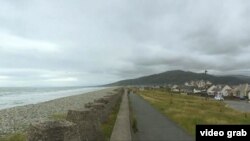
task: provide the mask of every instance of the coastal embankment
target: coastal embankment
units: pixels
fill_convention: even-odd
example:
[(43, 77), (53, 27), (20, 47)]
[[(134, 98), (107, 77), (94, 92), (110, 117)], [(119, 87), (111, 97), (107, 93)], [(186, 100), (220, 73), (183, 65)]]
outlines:
[(95, 100), (103, 97), (112, 94), (116, 88), (115, 87), (113, 88), (109, 88), (97, 91), (86, 93), (78, 95), (61, 98), (49, 101), (36, 104), (33, 104), (22, 106), (10, 108), (8, 109), (0, 110), (0, 135), (22, 131), (24, 131), (28, 128), (31, 123), (45, 121), (52, 118), (62, 117), (67, 115), (68, 110), (75, 110), (84, 109), (84, 105)]

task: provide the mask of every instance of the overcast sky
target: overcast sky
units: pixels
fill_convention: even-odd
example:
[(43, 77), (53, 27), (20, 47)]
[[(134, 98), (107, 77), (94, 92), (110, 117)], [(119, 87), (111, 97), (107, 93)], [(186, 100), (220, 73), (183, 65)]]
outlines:
[(64, 86), (105, 84), (123, 79), (139, 77), (140, 76), (178, 69), (201, 72), (208, 68), (209, 73), (218, 74), (239, 74), (250, 75), (250, 3), (246, 0), (0, 0), (0, 86)]

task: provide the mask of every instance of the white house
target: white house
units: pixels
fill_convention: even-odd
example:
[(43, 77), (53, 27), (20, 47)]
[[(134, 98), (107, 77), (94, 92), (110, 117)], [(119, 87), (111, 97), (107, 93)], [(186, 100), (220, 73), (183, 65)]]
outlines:
[(247, 84), (243, 84), (239, 85), (233, 89), (233, 96), (241, 98), (247, 97), (249, 93), (250, 89), (249, 85)]
[(232, 89), (230, 86), (226, 85), (222, 88), (221, 92), (223, 96), (229, 96), (229, 93)]
[(199, 80), (201, 81), (197, 81), (197, 84), (198, 88), (203, 88), (207, 85), (206, 84), (204, 80)]
[(171, 87), (171, 91), (175, 92), (179, 92), (180, 90), (179, 91), (179, 86), (178, 85), (174, 85)]
[(247, 92), (249, 91), (249, 85), (247, 84), (242, 84), (244, 85), (240, 85), (238, 89), (239, 89), (239, 95), (241, 98), (247, 96)]
[(195, 88), (193, 89), (193, 93), (197, 94), (195, 93), (201, 93), (202, 91), (202, 90), (198, 88), (199, 89)]
[(210, 95), (214, 95), (214, 89), (217, 88), (215, 85), (213, 85), (207, 89), (207, 94)]
[(207, 80), (206, 85), (207, 85), (211, 86), (212, 84), (212, 82), (208, 81)]
[(189, 82), (185, 82), (185, 84), (183, 85), (188, 86), (192, 86)]

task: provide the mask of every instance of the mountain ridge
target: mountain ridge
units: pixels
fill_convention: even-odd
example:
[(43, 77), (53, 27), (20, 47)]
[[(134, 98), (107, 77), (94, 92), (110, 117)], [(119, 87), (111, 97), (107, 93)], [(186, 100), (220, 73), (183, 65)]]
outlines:
[(207, 80), (213, 83), (214, 84), (223, 84), (234, 85), (246, 83), (250, 83), (250, 77), (241, 75), (241, 77), (237, 77), (236, 75), (221, 76), (217, 76), (209, 74), (205, 75), (204, 73), (197, 73), (189, 71), (177, 70), (172, 70), (170, 71), (166, 71), (161, 73), (144, 76), (132, 79), (123, 80), (112, 83), (107, 85), (108, 86), (115, 86), (134, 85), (154, 85), (173, 84), (183, 84), (186, 82), (188, 82), (194, 80)]

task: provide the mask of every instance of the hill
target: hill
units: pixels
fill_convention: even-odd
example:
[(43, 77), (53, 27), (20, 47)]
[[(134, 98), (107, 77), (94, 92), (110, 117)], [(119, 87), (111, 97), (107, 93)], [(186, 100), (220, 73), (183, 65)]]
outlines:
[(186, 82), (193, 80), (207, 80), (213, 83), (214, 84), (224, 84), (235, 85), (244, 83), (248, 83), (250, 82), (250, 78), (246, 76), (246, 77), (240, 76), (242, 77), (230, 76), (222, 76), (206, 75), (203, 73), (197, 73), (186, 71), (178, 70), (174, 70), (172, 71), (167, 71), (162, 73), (156, 74), (151, 75), (138, 78), (119, 81), (111, 84), (108, 84), (108, 86), (115, 86), (134, 85), (153, 85), (172, 84), (183, 84)]

